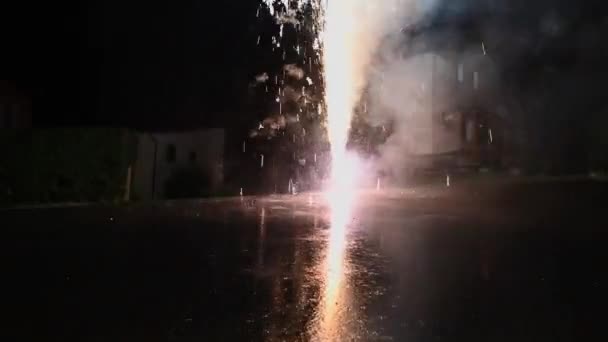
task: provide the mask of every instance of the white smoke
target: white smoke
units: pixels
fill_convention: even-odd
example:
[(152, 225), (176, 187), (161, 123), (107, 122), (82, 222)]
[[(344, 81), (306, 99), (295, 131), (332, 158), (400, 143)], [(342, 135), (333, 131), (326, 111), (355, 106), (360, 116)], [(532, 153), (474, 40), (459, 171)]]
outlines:
[(287, 75), (297, 80), (301, 80), (305, 75), (303, 69), (299, 67), (295, 64), (288, 64), (283, 66), (283, 68)]
[(255, 76), (255, 79), (257, 83), (264, 83), (268, 81), (269, 77), (268, 73), (265, 72)]
[[(367, 117), (372, 125), (391, 125), (392, 134), (379, 149), (380, 154), (379, 167), (393, 175), (399, 181), (406, 177), (406, 169), (431, 166), (429, 156), (459, 151), (462, 147), (462, 121), (464, 117), (460, 110), (469, 107), (475, 98), (474, 105), (484, 107), (497, 106), (492, 101), (497, 98), (498, 73), (493, 58), (483, 42), (473, 43), (467, 41), (450, 28), (440, 29), (435, 28), (422, 34), (416, 33), (400, 32), (396, 34), (387, 32), (376, 52), (372, 66), (368, 70), (366, 101), (368, 105)], [(416, 24), (410, 18), (409, 23)], [(489, 47), (494, 45), (491, 41)]]
[[(408, 94), (408, 89), (403, 89), (404, 83), (413, 90), (419, 85), (417, 68), (406, 61), (393, 57), (393, 50), (400, 48), (396, 40), (395, 45), (390, 41), (391, 37), (398, 36), (403, 28), (416, 25), (435, 9), (438, 0), (334, 0), (329, 2), (325, 10), (326, 29), (322, 36), (327, 99), (329, 135), (335, 137), (331, 144), (342, 144), (345, 132), (341, 129), (350, 118), (340, 117), (341, 113), (353, 111), (366, 88), (372, 92), (373, 102), (376, 107), (372, 114), (375, 121), (403, 117), (413, 102), (410, 98), (416, 93)], [(385, 85), (386, 79), (377, 76), (391, 73), (396, 78)], [(395, 154), (400, 153), (395, 149), (394, 151), (386, 149), (386, 155)], [(400, 141), (395, 146), (403, 147), (405, 142)], [(385, 55), (391, 58), (377, 59)], [(396, 135), (395, 139), (407, 139)], [(403, 101), (408, 101), (404, 106)]]

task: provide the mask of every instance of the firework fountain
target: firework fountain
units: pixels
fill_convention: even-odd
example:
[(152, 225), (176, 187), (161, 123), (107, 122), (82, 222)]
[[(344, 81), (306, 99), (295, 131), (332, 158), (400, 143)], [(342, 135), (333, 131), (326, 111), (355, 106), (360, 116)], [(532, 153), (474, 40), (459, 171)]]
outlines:
[[(344, 288), (346, 270), (348, 266), (346, 230), (351, 221), (360, 164), (356, 155), (347, 151), (347, 146), (353, 113), (359, 101), (368, 76), (370, 62), (384, 32), (389, 26), (383, 13), (396, 12), (406, 0), (390, 0), (376, 1), (354, 0), (264, 0), (260, 8), (266, 8), (279, 27), (278, 36), (272, 36), (272, 50), (293, 49), (299, 58), (294, 65), (292, 60), (274, 77), (264, 73), (256, 79), (264, 83), (274, 79), (278, 95), (279, 111), (283, 116), (281, 102), (286, 92), (282, 80), (289, 77), (308, 81), (301, 86), (305, 105), (308, 99), (315, 99), (310, 94), (309, 88), (317, 86), (303, 73), (312, 73), (314, 64), (323, 74), (318, 79), (323, 95), (314, 106), (318, 109), (319, 119), (323, 121), (330, 146), (331, 162), (325, 193), (329, 204), (331, 229), (329, 230), (328, 245), (322, 268), (323, 287), (318, 316), (315, 320), (312, 336), (324, 341), (339, 336), (346, 320), (350, 322), (339, 309), (338, 303), (344, 304), (352, 300)], [(307, 30), (312, 34), (310, 48), (300, 46), (288, 47), (281, 44), (285, 25), (292, 25), (298, 30)], [(257, 37), (258, 46), (261, 40)], [(285, 62), (285, 51), (282, 58)]]

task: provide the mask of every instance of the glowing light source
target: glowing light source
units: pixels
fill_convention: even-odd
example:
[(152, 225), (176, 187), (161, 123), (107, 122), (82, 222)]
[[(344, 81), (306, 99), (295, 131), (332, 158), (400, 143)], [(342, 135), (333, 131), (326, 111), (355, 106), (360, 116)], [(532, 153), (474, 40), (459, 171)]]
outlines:
[(325, 92), (325, 99), (328, 115), (327, 124), (332, 160), (331, 182), (338, 182), (340, 178), (348, 176), (343, 174), (346, 169), (346, 146), (351, 123), (351, 117), (356, 99), (356, 93), (354, 76), (356, 72), (352, 55), (356, 25), (353, 6), (354, 2), (346, 0), (333, 0), (325, 3), (324, 11), (325, 29), (322, 33), (323, 39), (323, 51), (324, 75), (326, 87)]

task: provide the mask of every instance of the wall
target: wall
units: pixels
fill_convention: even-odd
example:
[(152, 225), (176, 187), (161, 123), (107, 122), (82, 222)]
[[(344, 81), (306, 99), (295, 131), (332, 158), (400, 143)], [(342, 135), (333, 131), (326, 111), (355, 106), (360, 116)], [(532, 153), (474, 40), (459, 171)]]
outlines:
[(107, 128), (64, 128), (55, 129), (4, 130), (0, 132), (0, 153), (3, 157), (0, 161), (0, 203), (7, 205), (26, 203), (76, 202), (114, 201), (124, 199), (127, 170), (134, 157), (132, 135), (124, 130)]
[(31, 103), (29, 98), (18, 91), (16, 87), (9, 82), (0, 80), (0, 129), (24, 128), (28, 128), (32, 126)]
[[(140, 134), (138, 150), (138, 156), (135, 166), (134, 179), (135, 195), (141, 199), (164, 198), (166, 183), (175, 172), (181, 169), (195, 166), (204, 171), (205, 175), (210, 177), (210, 187), (209, 192), (213, 193), (218, 191), (223, 182), (224, 134), (224, 129), (205, 129), (195, 131), (166, 133)], [(175, 147), (175, 162), (170, 162), (167, 158), (167, 150), (171, 144)], [(190, 160), (190, 153), (196, 153), (196, 161)], [(154, 167), (154, 155), (156, 149), (156, 167)]]

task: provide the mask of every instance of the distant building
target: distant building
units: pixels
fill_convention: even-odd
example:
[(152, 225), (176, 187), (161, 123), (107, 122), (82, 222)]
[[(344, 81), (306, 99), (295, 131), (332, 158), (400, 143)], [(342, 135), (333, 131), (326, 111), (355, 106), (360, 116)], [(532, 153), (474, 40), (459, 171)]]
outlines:
[(202, 179), (205, 183), (205, 193), (218, 193), (223, 182), (223, 166), (225, 133), (223, 129), (203, 129), (194, 131), (163, 133), (143, 133), (139, 134), (137, 153), (137, 158), (134, 169), (133, 184), (134, 194), (141, 199), (161, 199), (169, 197), (180, 197), (179, 194), (174, 194), (168, 187), (173, 182), (184, 181), (183, 187), (193, 187), (190, 198), (196, 195), (202, 189), (194, 189), (198, 184), (188, 184), (188, 180), (179, 178), (193, 177)]
[[(498, 68), (481, 43), (472, 45), (464, 41), (453, 41), (449, 44), (416, 44), (414, 39), (412, 46), (422, 46), (419, 50), (413, 49), (403, 56), (403, 63), (395, 63), (397, 70), (388, 70), (383, 76), (385, 86), (377, 96), (386, 96), (381, 102), (390, 104), (387, 109), (399, 113), (400, 120), (395, 120), (393, 143), (394, 149), (384, 151), (387, 158), (404, 160), (403, 166), (407, 172), (423, 169), (435, 169), (474, 168), (490, 166), (501, 167), (508, 163), (515, 132), (512, 123), (513, 109), (508, 106), (508, 100), (503, 92)], [(432, 42), (431, 38), (426, 37), (426, 42)], [(398, 173), (402, 171), (391, 170)]]
[(28, 128), (32, 126), (31, 99), (24, 93), (19, 91), (15, 85), (8, 81), (0, 80), (0, 129)]

